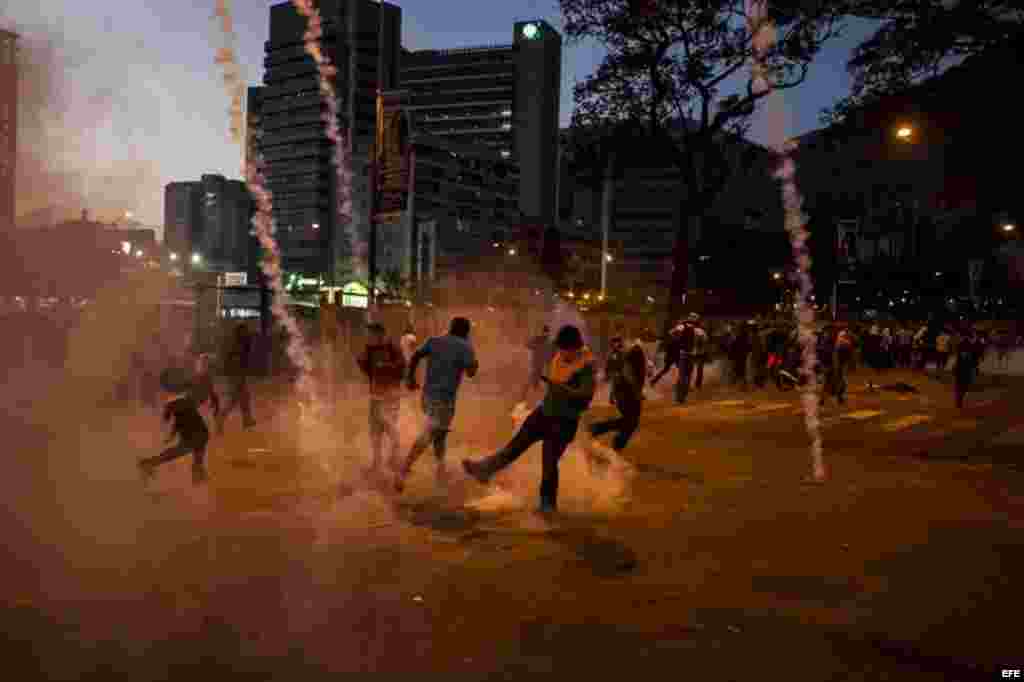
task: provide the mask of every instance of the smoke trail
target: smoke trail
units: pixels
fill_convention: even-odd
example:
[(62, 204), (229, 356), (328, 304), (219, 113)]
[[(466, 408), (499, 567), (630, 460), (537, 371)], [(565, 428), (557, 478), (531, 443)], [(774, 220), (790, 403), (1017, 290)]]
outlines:
[(354, 259), (354, 267), (357, 277), (366, 277), (366, 254), (362, 243), (351, 229), (351, 213), (352, 209), (351, 190), (352, 175), (349, 166), (350, 150), (343, 135), (339, 122), (341, 113), (338, 96), (333, 81), (337, 73), (337, 68), (323, 51), (320, 43), (323, 33), (320, 12), (311, 0), (292, 0), (292, 4), (307, 20), (307, 29), (303, 36), (306, 51), (313, 59), (317, 66), (320, 94), (327, 108), (321, 119), (325, 122), (327, 136), (333, 145), (332, 161), (335, 167), (337, 179), (337, 215), (341, 225), (346, 226)]
[[(791, 155), (795, 145), (792, 141), (786, 141), (777, 148), (781, 163), (775, 177), (781, 179), (786, 231), (789, 235), (793, 254), (797, 267), (794, 277), (798, 286), (794, 310), (802, 349), (802, 371), (808, 381), (801, 394), (806, 426), (811, 442), (812, 472), (814, 480), (823, 481), (827, 476), (822, 455), (822, 442), (818, 409), (818, 385), (815, 371), (816, 353), (814, 338), (814, 312), (810, 304), (813, 288), (809, 272), (811, 262), (807, 247), (808, 233), (805, 228), (806, 218), (802, 210), (803, 201), (795, 181), (796, 165)], [(752, 78), (755, 95), (765, 93), (773, 89), (764, 56), (776, 40), (774, 27), (767, 15), (767, 0), (747, 0), (748, 27), (752, 36), (753, 51)]]
[(256, 211), (252, 221), (259, 242), (265, 253), (261, 263), (261, 268), (266, 277), (272, 292), (271, 312), (284, 326), (289, 336), (286, 352), (289, 358), (299, 371), (296, 388), (301, 398), (311, 403), (316, 395), (312, 379), (313, 363), (298, 322), (285, 305), (285, 290), (280, 262), (280, 250), (274, 235), (275, 230), (272, 214), (272, 193), (267, 189), (262, 157), (257, 153), (252, 153), (246, 170), (246, 183), (256, 203)]
[[(252, 221), (257, 238), (265, 253), (261, 265), (272, 292), (271, 314), (286, 328), (289, 338), (286, 351), (289, 358), (298, 369), (296, 387), (301, 403), (310, 404), (314, 403), (316, 396), (311, 374), (313, 363), (298, 323), (285, 304), (285, 292), (280, 261), (280, 249), (274, 237), (274, 225), (272, 211), (272, 196), (266, 185), (263, 160), (253, 148), (250, 154), (246, 154), (247, 164), (243, 169), (248, 189), (256, 204), (256, 211)], [(240, 75), (241, 71), (232, 46), (234, 42), (233, 23), (228, 0), (216, 0), (216, 15), (220, 20), (220, 27), (228, 46), (218, 49), (216, 61), (224, 70), (224, 80), (231, 98), (232, 134), (236, 142), (243, 143), (242, 134), (241, 94), (243, 86)]]
[(224, 45), (217, 50), (214, 62), (223, 70), (223, 82), (231, 101), (229, 109), (231, 137), (234, 142), (239, 144), (243, 142), (244, 122), (242, 108), (243, 95), (245, 87), (235, 50), (236, 38), (233, 28), (233, 22), (230, 5), (230, 0), (216, 0), (215, 15), (219, 22)]

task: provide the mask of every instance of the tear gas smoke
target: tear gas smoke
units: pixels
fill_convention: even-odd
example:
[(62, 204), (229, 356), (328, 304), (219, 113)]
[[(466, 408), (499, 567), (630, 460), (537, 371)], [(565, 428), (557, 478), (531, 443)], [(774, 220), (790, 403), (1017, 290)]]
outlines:
[[(776, 147), (781, 161), (776, 175), (781, 180), (786, 231), (789, 235), (794, 258), (797, 267), (795, 277), (798, 285), (794, 309), (802, 351), (802, 373), (809, 379), (801, 394), (806, 426), (811, 441), (812, 473), (815, 480), (822, 481), (827, 475), (822, 456), (822, 442), (818, 412), (818, 385), (815, 371), (816, 357), (814, 320), (815, 315), (810, 303), (813, 289), (810, 273), (810, 258), (807, 246), (809, 235), (805, 228), (806, 218), (802, 210), (803, 201), (795, 180), (796, 166), (791, 154), (794, 144), (786, 140)], [(752, 69), (753, 90), (758, 94), (770, 91), (773, 87), (763, 56), (775, 45), (776, 33), (767, 13), (767, 0), (747, 0), (748, 27), (752, 35), (754, 54)]]
[[(262, 158), (255, 147), (246, 156), (247, 166), (243, 168), (248, 188), (257, 208), (251, 222), (264, 253), (261, 266), (271, 292), (271, 314), (281, 323), (288, 335), (286, 350), (288, 357), (297, 370), (296, 389), (301, 406), (312, 406), (317, 396), (312, 376), (313, 362), (298, 321), (285, 305), (286, 295), (280, 261), (280, 249), (274, 235), (272, 195), (267, 186)], [(232, 46), (235, 40), (229, 0), (217, 0), (216, 13), (226, 45), (218, 50), (216, 61), (224, 70), (224, 81), (231, 99), (232, 133), (236, 142), (247, 143), (241, 136), (241, 85), (240, 69)]]
[(230, 98), (229, 115), (231, 136), (233, 141), (239, 144), (243, 144), (244, 123), (242, 105), (245, 89), (241, 69), (238, 63), (235, 50), (237, 40), (233, 28), (230, 0), (216, 0), (215, 16), (219, 23), (224, 43), (216, 52), (215, 63), (223, 70), (223, 83)]
[(352, 177), (349, 165), (351, 148), (340, 127), (341, 114), (339, 100), (334, 84), (337, 68), (323, 51), (321, 40), (323, 33), (321, 15), (312, 0), (292, 0), (293, 6), (307, 19), (307, 29), (303, 36), (305, 50), (316, 63), (319, 89), (326, 108), (321, 119), (325, 122), (327, 136), (333, 145), (332, 161), (335, 167), (337, 195), (336, 217), (348, 237), (354, 260), (353, 266), (357, 277), (363, 278), (367, 275), (366, 252), (365, 246), (355, 233), (351, 225), (352, 203), (351, 197)]

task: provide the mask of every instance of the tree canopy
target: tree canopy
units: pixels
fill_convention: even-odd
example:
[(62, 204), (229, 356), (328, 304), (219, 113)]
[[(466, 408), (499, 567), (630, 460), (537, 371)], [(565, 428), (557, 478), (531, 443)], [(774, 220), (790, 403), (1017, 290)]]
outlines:
[(1017, 43), (1024, 37), (1024, 13), (1018, 0), (846, 0), (845, 12), (850, 16), (877, 21), (879, 25), (872, 35), (855, 48), (847, 66), (853, 80), (850, 94), (822, 114), (823, 123), (835, 123), (844, 120), (850, 111), (879, 97), (901, 91), (914, 84), (935, 76), (964, 59)]
[[(776, 31), (776, 40), (766, 49), (755, 45), (755, 36), (763, 26), (754, 26), (745, 0), (559, 0), (569, 41), (594, 39), (606, 47), (606, 56), (595, 72), (574, 88), (573, 131), (613, 131), (620, 141), (625, 129), (633, 138), (642, 137), (662, 148), (680, 172), (681, 200), (686, 204), (680, 215), (696, 221), (715, 201), (748, 145), (737, 144), (747, 132), (758, 103), (771, 93), (755, 87), (750, 67), (756, 55), (774, 89), (788, 89), (803, 83), (815, 55), (825, 42), (839, 33), (842, 6), (831, 0), (790, 0), (768, 3), (768, 17)], [(682, 218), (677, 227), (670, 309), (670, 316), (679, 310), (687, 282), (690, 224)]]

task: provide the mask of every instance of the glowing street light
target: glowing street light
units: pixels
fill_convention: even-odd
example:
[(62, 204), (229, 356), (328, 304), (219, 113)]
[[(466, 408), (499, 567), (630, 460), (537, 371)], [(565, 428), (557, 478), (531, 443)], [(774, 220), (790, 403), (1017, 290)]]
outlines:
[(173, 262), (178, 260), (178, 254), (175, 252), (171, 252), (169, 255), (169, 259)]
[(191, 261), (193, 265), (197, 265), (201, 263), (202, 261), (202, 256), (198, 253), (193, 253), (191, 259)]
[(143, 251), (141, 250), (136, 250), (135, 252), (135, 256), (140, 259), (143, 255)]
[(782, 277), (781, 273), (777, 272), (773, 273), (773, 279), (776, 280), (780, 280)]
[(514, 248), (510, 248), (508, 251), (508, 255), (513, 256), (517, 255), (516, 254), (516, 249)]
[(909, 141), (913, 138), (914, 130), (910, 125), (901, 125), (896, 131), (896, 136), (899, 140), (904, 141)]
[(1016, 226), (1012, 223), (1005, 223), (1002, 227), (1003, 231), (1009, 233), (1009, 232), (1013, 232), (1016, 228)]
[(612, 255), (606, 252), (605, 257), (606, 262), (610, 263), (614, 261), (614, 259)]

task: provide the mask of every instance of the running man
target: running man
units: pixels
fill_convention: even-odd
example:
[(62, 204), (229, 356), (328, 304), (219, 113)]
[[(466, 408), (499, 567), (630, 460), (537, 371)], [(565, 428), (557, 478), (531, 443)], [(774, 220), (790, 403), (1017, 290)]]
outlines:
[(612, 341), (612, 351), (622, 357), (613, 367), (610, 362), (607, 372), (612, 385), (611, 393), (614, 404), (622, 415), (618, 418), (594, 423), (589, 428), (591, 435), (596, 438), (608, 432), (616, 432), (612, 447), (617, 453), (621, 453), (638, 427), (642, 408), (643, 398), (642, 392), (646, 374), (646, 360), (642, 347), (636, 342), (624, 356), (622, 337), (615, 337)]
[(165, 369), (160, 376), (161, 388), (171, 396), (165, 403), (163, 411), (163, 421), (171, 423), (171, 430), (166, 442), (170, 443), (177, 435), (179, 443), (164, 450), (159, 455), (141, 460), (138, 465), (144, 480), (151, 480), (157, 466), (190, 454), (193, 455), (192, 475), (195, 486), (204, 483), (208, 478), (205, 462), (206, 449), (209, 439), (209, 431), (191, 391), (191, 386), (185, 371), (180, 368)]
[(369, 327), (370, 338), (363, 352), (358, 359), (358, 365), (369, 381), (370, 396), (369, 409), (369, 434), (372, 452), (372, 462), (365, 472), (368, 477), (378, 475), (382, 470), (382, 449), (384, 435), (389, 438), (391, 449), (391, 465), (396, 468), (399, 464), (400, 452), (399, 430), (397, 425), (400, 410), (401, 384), (407, 366), (401, 350), (387, 338), (385, 327), (379, 323), (372, 323)]
[(548, 385), (544, 400), (527, 418), (511, 441), (501, 451), (481, 460), (463, 460), (463, 468), (467, 474), (483, 484), (487, 484), (493, 476), (514, 462), (535, 443), (543, 442), (543, 463), (539, 513), (549, 515), (556, 511), (559, 480), (559, 460), (575, 437), (581, 417), (593, 399), (595, 388), (595, 376), (593, 354), (584, 344), (580, 330), (571, 324), (560, 328), (555, 340), (556, 353), (548, 365), (547, 372), (541, 379)]
[(467, 318), (457, 317), (451, 321), (448, 335), (431, 338), (413, 354), (408, 367), (407, 384), (410, 391), (419, 388), (415, 380), (417, 367), (422, 359), (427, 358), (427, 365), (422, 397), (422, 406), (426, 419), (425, 427), (412, 446), (406, 461), (398, 470), (395, 481), (396, 492), (403, 492), (405, 480), (420, 455), (432, 444), (437, 462), (436, 477), (438, 485), (443, 486), (447, 484), (447, 472), (444, 460), (447, 436), (454, 416), (457, 393), (464, 374), (471, 378), (477, 374), (478, 364), (475, 352), (469, 341), (471, 323)]

